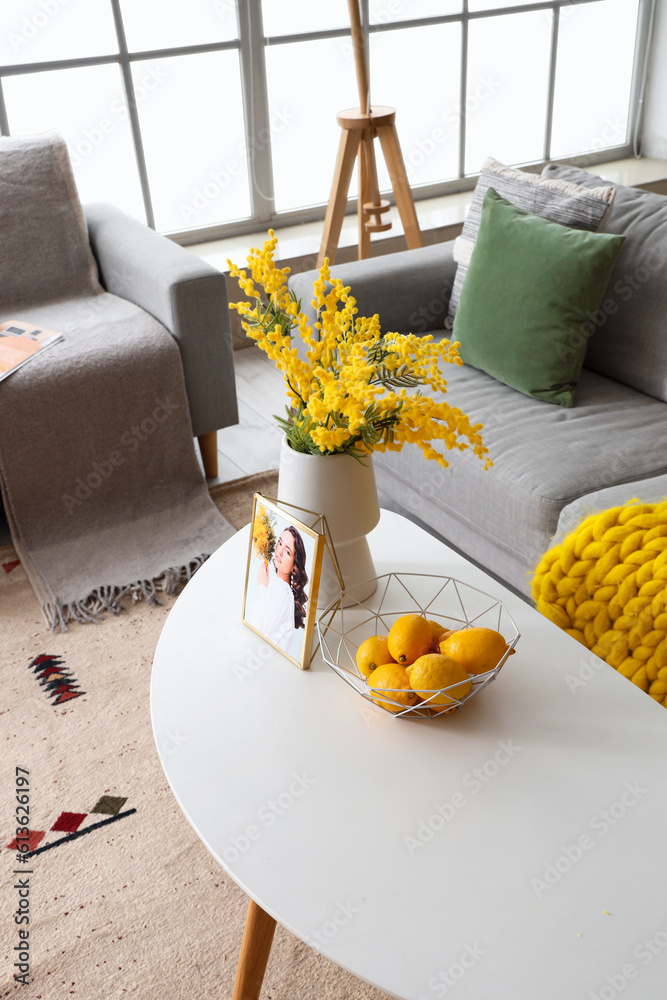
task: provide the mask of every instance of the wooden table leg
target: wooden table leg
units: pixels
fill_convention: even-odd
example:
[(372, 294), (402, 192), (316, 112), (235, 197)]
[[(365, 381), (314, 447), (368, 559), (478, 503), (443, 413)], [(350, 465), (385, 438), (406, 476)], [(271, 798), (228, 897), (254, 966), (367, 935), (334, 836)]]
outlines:
[(232, 1000), (258, 1000), (271, 947), (276, 925), (276, 921), (250, 898), (246, 919), (234, 986)]

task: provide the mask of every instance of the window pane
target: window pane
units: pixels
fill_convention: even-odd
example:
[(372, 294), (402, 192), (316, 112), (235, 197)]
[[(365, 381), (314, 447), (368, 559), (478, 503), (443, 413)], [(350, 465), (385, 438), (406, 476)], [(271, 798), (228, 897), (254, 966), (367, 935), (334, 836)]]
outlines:
[(458, 13), (462, 10), (462, 0), (370, 0), (369, 11), (371, 24), (392, 22), (423, 17), (428, 17)]
[(77, 3), (70, 3), (65, 0), (20, 0), (2, 0), (2, 30), (0, 34), (0, 64), (19, 64), (109, 54), (119, 51), (109, 0), (87, 0)]
[(126, 212), (146, 221), (119, 69), (113, 65), (33, 74), (6, 78), (3, 83), (11, 132), (15, 135), (39, 133), (51, 129), (59, 130), (68, 144), (81, 202), (106, 201), (116, 204)]
[(265, 35), (269, 37), (304, 32), (349, 27), (350, 23), (347, 0), (330, 0), (315, 2), (311, 0), (262, 0), (262, 10)]
[[(479, 11), (484, 10), (499, 9), (516, 6), (530, 4), (532, 0), (469, 0), (468, 6), (470, 11)], [(536, 3), (541, 0), (533, 0)], [(566, 4), (568, 0), (563, 0)]]
[[(262, 5), (265, 35), (271, 36), (348, 27), (350, 22), (347, 0), (329, 0), (325, 3), (312, 0), (262, 0)], [(462, 9), (462, 0), (369, 0), (369, 14), (370, 24), (392, 23), (412, 19), (459, 13)]]
[(556, 157), (596, 150), (625, 143), (627, 138), (628, 114), (638, 8), (637, 0), (612, 0), (562, 9), (560, 22), (551, 155)]
[(551, 32), (551, 21), (542, 10), (530, 13), (499, 16), (470, 21), (466, 111), (466, 146), (465, 169), (468, 174), (478, 172), (486, 156), (493, 156), (504, 163), (515, 164), (543, 159)]
[(129, 51), (143, 51), (161, 48), (230, 40), (238, 36), (235, 0), (146, 0), (122, 0), (122, 14)]
[[(341, 129), (336, 122), (336, 113), (359, 104), (352, 49), (345, 37), (308, 42), (266, 47), (266, 60), (270, 111), (272, 126), (271, 137), (276, 207), (278, 211), (328, 202)], [(356, 177), (353, 177), (349, 195), (356, 195)]]
[[(156, 228), (161, 231), (175, 231), (231, 221), (249, 216), (250, 208), (238, 52), (232, 51), (160, 59), (149, 72), (144, 63), (135, 63), (132, 68), (139, 108), (139, 115), (156, 220)], [(146, 91), (146, 99), (139, 103), (139, 87)]]
[[(461, 30), (459, 24), (445, 24), (432, 27), (416, 28), (376, 33), (371, 36), (372, 102), (397, 108), (396, 126), (411, 186), (444, 180), (458, 176)], [(376, 155), (381, 190), (390, 190), (390, 181), (378, 143)], [(448, 59), (442, 60), (442, 52), (448, 52)]]

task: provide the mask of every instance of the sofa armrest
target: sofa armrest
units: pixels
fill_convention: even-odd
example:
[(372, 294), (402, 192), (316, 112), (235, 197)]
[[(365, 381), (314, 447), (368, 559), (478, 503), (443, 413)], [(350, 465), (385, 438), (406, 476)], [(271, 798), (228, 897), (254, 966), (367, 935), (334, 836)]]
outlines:
[(107, 291), (132, 302), (146, 311), (166, 327), (178, 344), (181, 355), (194, 435), (202, 435), (238, 421), (231, 337), (224, 275), (195, 255), (109, 204), (97, 203), (84, 206), (91, 246), (98, 264), (101, 282)]
[[(333, 266), (331, 276), (340, 278), (349, 287), (357, 303), (358, 314), (366, 316), (379, 315), (383, 332), (408, 332), (422, 334), (443, 328), (457, 264), (452, 258), (453, 240), (424, 247)], [(314, 312), (311, 303), (314, 282), (319, 272), (311, 271), (290, 275), (288, 285), (302, 301), (302, 308), (313, 322)]]

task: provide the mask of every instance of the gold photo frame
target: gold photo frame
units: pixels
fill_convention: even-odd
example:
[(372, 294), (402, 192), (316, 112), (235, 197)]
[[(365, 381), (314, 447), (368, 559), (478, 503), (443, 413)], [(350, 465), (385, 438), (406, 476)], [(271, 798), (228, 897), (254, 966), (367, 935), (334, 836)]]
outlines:
[(325, 516), (259, 493), (254, 493), (243, 599), (242, 621), (302, 669), (308, 669), (313, 652), (311, 648), (317, 611), (317, 602), (324, 551), (329, 550), (336, 574), (341, 578)]

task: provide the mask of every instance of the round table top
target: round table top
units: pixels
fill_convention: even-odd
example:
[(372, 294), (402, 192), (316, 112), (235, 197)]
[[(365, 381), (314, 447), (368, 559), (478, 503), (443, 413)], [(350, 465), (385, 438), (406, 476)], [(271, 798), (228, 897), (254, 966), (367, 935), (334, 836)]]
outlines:
[(667, 719), (664, 709), (522, 601), (416, 525), (386, 510), (369, 539), (377, 572), (412, 571), (455, 577), (501, 597), (522, 632), (515, 652), (492, 685), (450, 716), (415, 720), (396, 718), (368, 703), (316, 656), (309, 671), (302, 671), (240, 621), (249, 536), (245, 528), (214, 553), (180, 595), (166, 623), (155, 654), (150, 692), (154, 735), (164, 770), (179, 804), (209, 851), (251, 898), (291, 932), (358, 977), (404, 1000), (442, 997), (458, 986), (455, 996), (477, 1000), (605, 1000), (622, 991), (624, 999), (663, 1000), (667, 956), (667, 930), (665, 866)]

